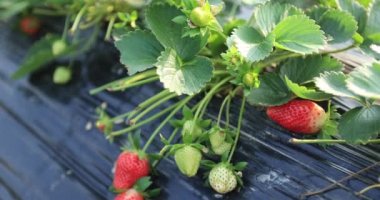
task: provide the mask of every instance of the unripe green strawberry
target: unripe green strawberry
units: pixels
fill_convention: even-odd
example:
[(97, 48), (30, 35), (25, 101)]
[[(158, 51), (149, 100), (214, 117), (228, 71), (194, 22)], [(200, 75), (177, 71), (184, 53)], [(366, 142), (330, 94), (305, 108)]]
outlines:
[(232, 191), (236, 188), (237, 184), (237, 179), (232, 169), (231, 165), (224, 163), (222, 163), (217, 165), (210, 171), (209, 178), (208, 176), (210, 186), (217, 192), (221, 194), (224, 194)]
[(198, 125), (197, 124), (194, 120), (187, 120), (184, 124), (183, 126), (182, 135), (190, 134), (192, 136), (193, 140), (197, 138), (202, 135), (202, 128)]
[(211, 11), (207, 10), (203, 7), (197, 7), (192, 10), (190, 14), (190, 21), (195, 25), (199, 27), (204, 27), (210, 24), (214, 19), (214, 17)]
[(175, 161), (181, 173), (189, 177), (195, 176), (199, 168), (202, 157), (201, 151), (200, 150), (189, 145), (187, 145), (177, 150), (174, 155)]
[(63, 66), (59, 66), (61, 67), (56, 68), (53, 75), (53, 82), (56, 84), (60, 84), (62, 85), (67, 83), (71, 80), (72, 74), (72, 70), (70, 68)]
[(258, 74), (254, 72), (250, 72), (246, 73), (243, 77), (243, 82), (246, 86), (256, 88), (259, 86)]
[(225, 131), (222, 130), (218, 128), (213, 128), (215, 129), (212, 129), (209, 136), (210, 142), (212, 147), (217, 147), (223, 144), (225, 141), (226, 134)]
[(66, 51), (67, 46), (66, 42), (63, 40), (56, 40), (52, 45), (52, 51), (53, 55), (57, 56), (61, 54)]
[(227, 152), (231, 149), (232, 145), (233, 144), (225, 142), (220, 145), (218, 146), (213, 147), (215, 146), (212, 146), (212, 148), (213, 152), (217, 155), (222, 155)]

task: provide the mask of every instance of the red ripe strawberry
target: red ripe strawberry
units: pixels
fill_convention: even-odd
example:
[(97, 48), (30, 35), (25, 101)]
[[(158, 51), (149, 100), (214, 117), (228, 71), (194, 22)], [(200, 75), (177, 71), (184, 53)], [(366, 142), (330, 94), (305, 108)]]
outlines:
[(114, 200), (144, 200), (144, 199), (143, 195), (139, 193), (139, 192), (134, 189), (130, 189), (127, 191), (117, 195)]
[(21, 31), (31, 36), (35, 35), (39, 30), (41, 26), (41, 23), (39, 19), (33, 16), (29, 16), (22, 18), (20, 22), (20, 27)]
[(150, 168), (148, 160), (144, 155), (139, 155), (139, 153), (134, 151), (123, 151), (119, 156), (116, 161), (115, 172), (114, 176), (113, 185), (115, 189), (120, 191), (129, 189), (134, 185), (137, 180), (149, 174)]
[(316, 133), (321, 130), (325, 122), (328, 117), (323, 108), (313, 102), (309, 100), (293, 100), (281, 106), (268, 107), (267, 111), (267, 115), (274, 121), (283, 127), (289, 130), (297, 133), (312, 134)]

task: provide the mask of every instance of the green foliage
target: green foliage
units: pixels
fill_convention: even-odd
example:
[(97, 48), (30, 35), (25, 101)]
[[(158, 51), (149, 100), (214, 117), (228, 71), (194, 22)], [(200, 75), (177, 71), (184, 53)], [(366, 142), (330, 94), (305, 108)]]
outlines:
[(278, 48), (287, 50), (302, 54), (307, 54), (311, 53), (316, 52), (324, 46), (325, 42), (325, 38), (323, 33), (318, 25), (316, 25), (314, 21), (305, 16), (301, 15), (296, 15), (288, 17), (282, 21), (275, 27), (273, 32), (275, 36), (275, 46)]
[(380, 100), (380, 64), (376, 63), (375, 62), (372, 66), (360, 67), (351, 72), (349, 77), (347, 80), (347, 87), (356, 94), (366, 98), (372, 99), (376, 99)]
[(319, 18), (315, 19), (327, 36), (330, 43), (338, 43), (345, 42), (352, 38), (358, 28), (354, 17), (349, 13), (344, 11), (334, 10), (328, 10), (322, 14)]
[(297, 96), (301, 98), (306, 99), (317, 101), (321, 101), (330, 99), (332, 96), (332, 95), (324, 93), (324, 92), (317, 91), (314, 89), (309, 88), (305, 87), (293, 82), (286, 77), (285, 76), (285, 81), (289, 89)]
[(205, 46), (207, 40), (205, 40), (199, 35), (192, 37), (187, 36), (183, 38), (183, 33), (184, 25), (175, 23), (173, 20), (176, 17), (183, 15), (183, 14), (180, 10), (173, 6), (170, 6), (166, 4), (153, 4), (147, 8), (146, 15), (146, 19), (149, 26), (152, 31), (160, 43), (166, 48), (170, 48), (174, 50), (181, 59), (185, 60), (189, 60), (193, 59), (196, 54)]
[(285, 4), (275, 3), (271, 1), (267, 3), (258, 7), (256, 12), (254, 12), (252, 16), (250, 21), (254, 23), (249, 25), (256, 27), (257, 27), (257, 29), (261, 31), (261, 33), (265, 36), (269, 35), (273, 30), (277, 24), (287, 17), (289, 16), (296, 15), (302, 15), (303, 13), (301, 10), (289, 4)]
[(372, 138), (376, 137), (380, 132), (380, 125), (379, 121), (380, 117), (380, 106), (376, 105), (369, 107), (358, 107), (351, 110), (342, 115), (342, 117), (339, 122), (338, 129), (341, 136), (347, 141), (353, 143), (365, 142)]
[(359, 97), (349, 90), (346, 84), (346, 82), (347, 76), (341, 72), (326, 72), (319, 77), (315, 79), (316, 86), (322, 91), (336, 96), (352, 98), (359, 100)]
[(39, 69), (50, 62), (60, 57), (69, 56), (75, 52), (78, 48), (79, 44), (71, 45), (66, 48), (58, 54), (53, 54), (52, 46), (60, 37), (56, 35), (48, 35), (43, 38), (37, 42), (33, 44), (33, 45), (29, 50), (25, 60), (22, 62), (21, 66), (12, 76), (13, 79), (18, 79), (26, 75)]
[(125, 65), (128, 69), (130, 75), (140, 72), (153, 67), (161, 53), (164, 49), (152, 33), (145, 31), (138, 30), (129, 33), (121, 37), (121, 39), (115, 42), (116, 47), (117, 47), (121, 54), (121, 63)]
[(311, 82), (314, 78), (320, 75), (321, 73), (329, 71), (341, 71), (343, 67), (342, 63), (335, 59), (329, 56), (313, 55), (315, 56), (308, 56), (304, 58), (293, 58), (289, 59), (282, 65), (280, 69), (280, 73), (282, 76), (286, 76), (293, 82), (300, 84)]
[(160, 77), (161, 82), (163, 83), (165, 88), (167, 88), (171, 91), (177, 93), (178, 95), (185, 94), (189, 94), (189, 95), (197, 93), (204, 87), (207, 82), (211, 80), (213, 71), (212, 62), (208, 59), (204, 57), (196, 57), (192, 60), (183, 62), (178, 56), (175, 51), (171, 49), (167, 49), (160, 57), (157, 63), (157, 73)]
[(253, 88), (247, 98), (248, 102), (255, 105), (268, 106), (280, 105), (284, 104), (290, 100), (291, 100), (292, 96), (292, 94), (280, 76), (275, 73), (269, 73), (262, 75), (260, 78), (260, 86), (257, 88)]
[(274, 35), (263, 36), (255, 29), (251, 27), (243, 26), (234, 31), (233, 35), (228, 40), (229, 46), (235, 45), (239, 52), (247, 61), (252, 62), (260, 61), (269, 56), (273, 49), (274, 43)]
[(364, 31), (364, 35), (365, 34), (367, 38), (371, 39), (374, 43), (379, 44), (380, 44), (380, 22), (379, 24), (380, 17), (380, 0), (373, 0), (373, 3), (372, 3), (370, 8), (367, 22), (366, 27)]

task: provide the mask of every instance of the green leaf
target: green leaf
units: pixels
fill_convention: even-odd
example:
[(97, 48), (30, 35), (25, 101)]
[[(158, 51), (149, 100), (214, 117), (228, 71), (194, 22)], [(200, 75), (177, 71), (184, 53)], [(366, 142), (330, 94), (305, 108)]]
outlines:
[(286, 77), (285, 76), (285, 80), (287, 85), (292, 92), (297, 96), (301, 98), (306, 99), (317, 101), (322, 101), (330, 99), (332, 96), (332, 95), (324, 93), (325, 92), (316, 91), (315, 89), (311, 89), (304, 86), (299, 85), (296, 83), (294, 83)]
[(380, 46), (372, 43), (374, 42), (369, 39), (365, 39), (363, 43), (360, 46), (360, 48), (365, 54), (370, 56), (378, 60), (380, 60), (380, 50), (379, 52)]
[(377, 136), (380, 131), (380, 122), (379, 124), (380, 116), (380, 105), (375, 105), (369, 108), (365, 107), (358, 107), (351, 110), (343, 114), (338, 126), (339, 134), (347, 141), (352, 143), (365, 142), (372, 138)]
[(316, 85), (320, 90), (330, 94), (338, 96), (343, 97), (353, 98), (359, 100), (360, 98), (348, 89), (346, 83), (346, 79), (347, 79), (346, 75), (341, 72), (326, 72), (319, 77), (315, 79), (315, 83)]
[(287, 102), (292, 99), (292, 94), (285, 83), (278, 74), (274, 73), (269, 73), (262, 75), (260, 78), (260, 86), (257, 88), (253, 88), (250, 92), (247, 98), (247, 99), (250, 104), (266, 106), (270, 106), (281, 105)]
[(376, 99), (380, 99), (380, 64), (376, 63), (375, 63), (371, 66), (361, 67), (357, 68), (352, 72), (350, 74), (348, 79), (347, 80), (347, 87), (354, 93), (367, 98)]
[(365, 29), (365, 35), (376, 43), (379, 44), (380, 44), (380, 0), (374, 0), (370, 8), (367, 23), (367, 25)]
[(238, 50), (241, 56), (245, 58), (248, 62), (254, 62), (262, 60), (268, 56), (273, 50), (274, 40), (274, 36), (270, 34), (266, 37), (262, 36), (257, 30), (251, 27), (243, 26), (234, 31), (233, 35), (228, 38), (228, 42), (229, 46), (234, 45)]
[(30, 7), (30, 2), (26, 1), (21, 1), (19, 2), (12, 2), (12, 4), (8, 5), (5, 6), (9, 6), (4, 9), (4, 10), (0, 8), (0, 20), (7, 20), (12, 17), (20, 13), (28, 8), (29, 5)]
[(333, 136), (337, 135), (338, 131), (338, 122), (334, 120), (328, 119), (323, 126), (319, 135), (318, 136), (319, 139), (332, 139), (333, 137)]
[(273, 32), (275, 36), (275, 46), (279, 48), (303, 54), (309, 54), (317, 51), (324, 46), (325, 42), (325, 38), (323, 33), (318, 25), (316, 25), (314, 20), (312, 20), (306, 16), (297, 15), (288, 17), (282, 21), (275, 27)]
[(250, 21), (254, 23), (249, 25), (256, 27), (257, 27), (257, 29), (261, 31), (264, 36), (268, 36), (279, 22), (283, 20), (285, 18), (289, 16), (296, 15), (302, 15), (303, 13), (301, 10), (289, 4), (284, 4), (269, 2), (266, 3), (259, 6), (257, 9), (253, 14)]
[(318, 6), (320, 7), (314, 7), (307, 11), (306, 12), (307, 15), (312, 19), (316, 21), (319, 21), (320, 19), (329, 9), (328, 7), (322, 7)]
[(169, 89), (169, 91), (177, 93), (178, 95), (185, 94), (191, 95), (196, 93), (200, 91), (211, 79), (213, 74), (213, 69), (212, 62), (208, 59), (200, 56), (196, 57), (192, 60), (182, 63), (174, 50), (170, 49), (166, 49), (160, 57), (157, 66), (157, 73), (159, 76), (161, 81), (164, 85), (165, 88)]
[(361, 4), (363, 7), (368, 8), (371, 3), (373, 0), (357, 0), (357, 2)]
[(355, 18), (358, 24), (358, 32), (362, 34), (366, 26), (367, 20), (367, 14), (366, 9), (362, 6), (355, 0), (337, 0), (338, 7), (342, 10), (346, 11), (352, 14)]
[(132, 32), (131, 32), (126, 35), (122, 36), (121, 39), (115, 42), (116, 47), (120, 51), (121, 55), (121, 63), (127, 66), (130, 75), (143, 71), (152, 67), (157, 62), (157, 58), (161, 55), (160, 54), (164, 49), (163, 47), (155, 37), (152, 33), (145, 31), (137, 30)]
[(204, 42), (200, 35), (192, 37), (183, 37), (183, 33), (184, 25), (178, 24), (172, 21), (177, 17), (183, 15), (183, 13), (175, 7), (165, 4), (154, 4), (147, 8), (146, 15), (146, 19), (149, 26), (152, 31), (158, 40), (164, 47), (174, 49), (179, 56), (184, 60), (191, 60), (206, 44), (207, 38)]
[(314, 55), (316, 56), (308, 56), (305, 58), (293, 58), (288, 60), (282, 65), (280, 69), (280, 73), (283, 77), (286, 76), (293, 82), (300, 84), (303, 84), (311, 81), (322, 73), (328, 71), (339, 71), (343, 68), (343, 64), (336, 59), (329, 56)]
[(318, 24), (322, 27), (321, 28), (325, 33), (328, 37), (330, 43), (339, 43), (347, 41), (351, 39), (358, 29), (356, 20), (355, 19), (351, 14), (345, 11), (335, 10), (327, 10), (317, 21), (316, 19), (317, 23)]

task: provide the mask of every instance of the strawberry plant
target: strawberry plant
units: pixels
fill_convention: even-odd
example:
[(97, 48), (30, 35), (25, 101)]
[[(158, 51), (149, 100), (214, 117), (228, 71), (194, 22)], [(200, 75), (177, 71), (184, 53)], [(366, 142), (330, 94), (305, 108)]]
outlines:
[[(149, 137), (141, 150), (123, 152), (120, 159), (133, 157), (128, 170), (120, 170), (119, 164), (125, 162), (117, 161), (114, 186), (116, 190), (120, 189), (125, 192), (116, 198), (125, 199), (131, 195), (141, 200), (141, 192), (131, 189), (138, 179), (147, 175), (148, 170), (137, 174), (135, 167), (142, 163), (147, 170), (147, 151), (156, 137), (161, 137), (162, 149), (156, 153), (150, 167), (154, 169), (162, 158), (173, 156), (179, 171), (187, 177), (197, 176), (200, 167), (206, 169), (206, 182), (218, 193), (225, 194), (243, 185), (243, 171), (247, 163), (235, 161), (233, 157), (238, 145), (247, 102), (254, 106), (266, 108), (268, 117), (286, 130), (304, 138), (291, 140), (292, 143), (319, 143), (323, 144), (346, 143), (358, 144), (379, 143), (380, 123), (380, 107), (378, 103), (380, 99), (380, 65), (377, 60), (380, 56), (378, 49), (380, 42), (380, 0), (365, 1), (347, 0), (326, 1), (246, 0), (245, 4), (254, 5), (250, 17), (243, 19), (237, 17), (239, 8), (244, 5), (237, 1), (207, 0), (158, 0), (136, 5), (136, 1), (70, 1), (57, 11), (67, 14), (63, 36), (48, 35), (32, 47), (30, 56), (14, 77), (19, 77), (54, 59), (65, 56), (71, 57), (88, 49), (98, 35), (95, 30), (89, 38), (74, 37), (80, 28), (98, 27), (103, 20), (109, 23), (104, 35), (107, 40), (113, 39), (115, 46), (120, 51), (120, 62), (126, 66), (128, 73), (125, 77), (89, 91), (93, 95), (105, 91), (117, 92), (155, 82), (162, 83), (162, 90), (126, 113), (110, 117), (104, 108), (98, 110), (99, 116), (97, 126), (110, 141), (125, 134), (129, 134), (160, 119), (159, 124)], [(376, 60), (370, 65), (363, 65), (348, 73), (344, 68), (344, 60), (338, 60), (337, 54), (350, 50), (359, 51)], [(336, 98), (343, 98), (355, 101), (358, 106), (343, 113), (338, 113), (333, 103)], [(207, 119), (206, 113), (209, 105), (217, 96), (223, 98), (217, 120)], [(236, 125), (230, 122), (231, 101), (237, 101), (241, 104)], [(167, 139), (160, 133), (165, 126), (170, 124), (174, 130)], [(121, 120), (129, 122), (127, 127), (113, 126)], [(159, 111), (159, 107), (173, 99), (174, 103)], [(121, 31), (111, 37), (113, 29)], [(70, 33), (75, 35), (70, 39), (66, 36)], [(142, 20), (136, 25), (137, 16)], [(143, 12), (135, 12), (139, 7)], [(175, 143), (177, 137), (181, 138)]]
[[(7, 20), (16, 15), (24, 16), (20, 21), (20, 30), (30, 36), (34, 36), (41, 31), (43, 24), (39, 18), (43, 18), (54, 17), (58, 19), (65, 19), (65, 24), (61, 35), (49, 33), (44, 36), (34, 43), (19, 69), (13, 74), (13, 78), (18, 79), (37, 70), (55, 60), (63, 59), (68, 65), (68, 69), (72, 68), (75, 60), (78, 56), (88, 51), (97, 40), (99, 35), (103, 35), (99, 30), (104, 23), (108, 25), (104, 36), (105, 40), (110, 40), (113, 33), (116, 35), (141, 26), (137, 22), (139, 15), (138, 11), (146, 4), (144, 0), (133, 1), (129, 0), (124, 1), (114, 0), (103, 0), (99, 1), (91, 0), (84, 0), (78, 1), (68, 0), (60, 1), (48, 0), (44, 1), (26, 0), (9, 1), (5, 0), (0, 3), (0, 20)], [(55, 80), (58, 75), (54, 74), (52, 79)]]

